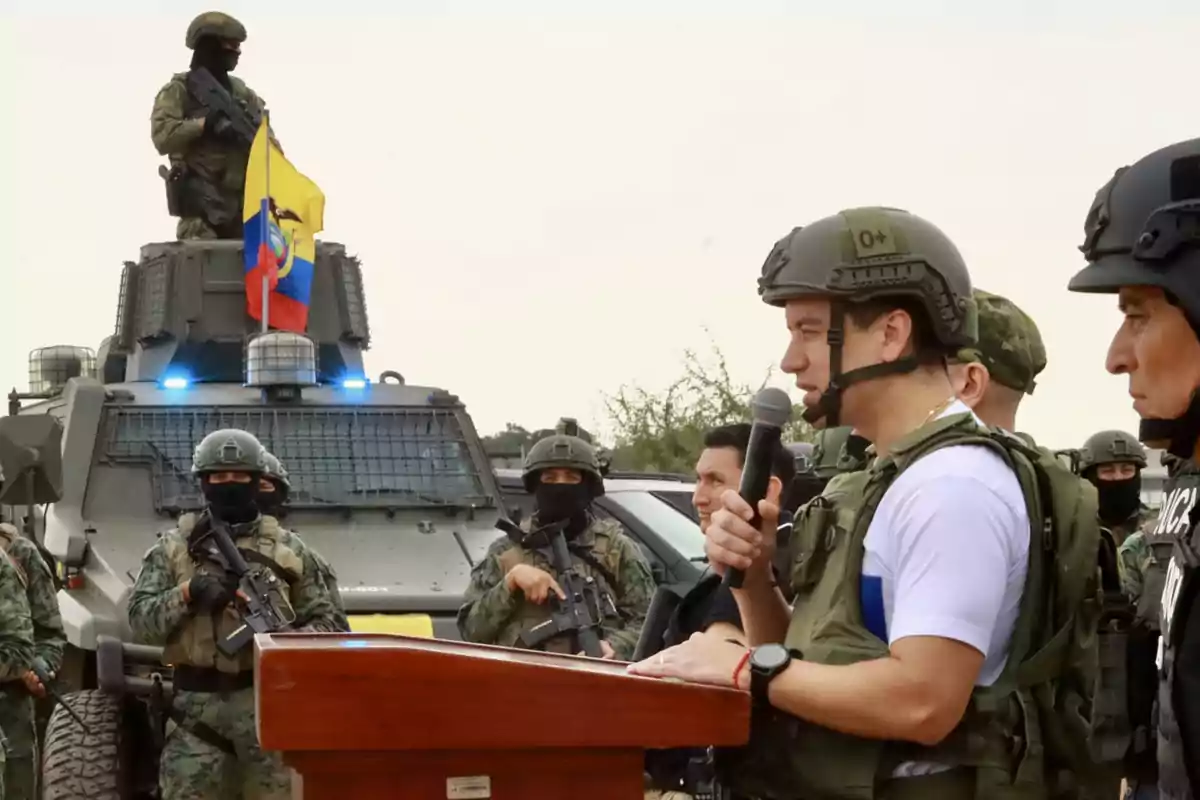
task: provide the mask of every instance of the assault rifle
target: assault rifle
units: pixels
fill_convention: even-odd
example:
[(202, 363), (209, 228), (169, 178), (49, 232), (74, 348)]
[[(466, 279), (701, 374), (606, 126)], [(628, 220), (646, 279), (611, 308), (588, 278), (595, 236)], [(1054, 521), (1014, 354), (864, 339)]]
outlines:
[[(543, 552), (553, 566), (566, 599), (549, 598), (557, 607), (550, 619), (527, 628), (521, 635), (521, 640), (527, 647), (534, 648), (559, 635), (570, 634), (574, 643), (574, 650), (595, 658), (603, 657), (600, 632), (603, 618), (600, 606), (600, 592), (593, 579), (582, 575), (574, 567), (564, 533), (565, 523), (554, 523), (527, 534), (509, 519), (501, 518), (495, 525), (513, 541), (523, 547)], [(612, 598), (606, 598), (610, 605)]]
[(248, 109), (236, 100), (224, 86), (219, 83), (206, 67), (195, 67), (189, 71), (187, 78), (187, 89), (192, 98), (210, 112), (218, 114), (228, 119), (240, 145), (248, 149), (252, 144), (261, 123), (261, 116), (256, 109)]
[(260, 574), (251, 571), (245, 559), (236, 546), (225, 524), (207, 515), (209, 528), (193, 546), (195, 550), (209, 541), (214, 547), (202, 549), (202, 555), (216, 563), (229, 574), (237, 578), (237, 604), (243, 622), (233, 632), (215, 642), (217, 649), (221, 654), (232, 658), (251, 642), (255, 634), (275, 633), (289, 627), (295, 620), (294, 614), (285, 614), (277, 605), (276, 598), (280, 597), (280, 579), (269, 569)]

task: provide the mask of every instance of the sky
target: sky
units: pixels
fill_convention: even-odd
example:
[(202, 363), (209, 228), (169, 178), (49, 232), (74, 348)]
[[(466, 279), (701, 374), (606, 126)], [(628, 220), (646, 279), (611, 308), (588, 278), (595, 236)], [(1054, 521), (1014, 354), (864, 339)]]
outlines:
[[(1100, 428), (1137, 429), (1125, 378), (1103, 371), (1104, 352), (1120, 318), (1112, 296), (1068, 294), (1065, 283), (1082, 265), (1083, 220), (1096, 191), (1118, 168), (1163, 145), (1200, 134), (1200, 106), (1190, 99), (1200, 8), (1193, 2), (855, 2), (464, 2), (291, 2), (283, 6), (245, 1), (223, 3), (250, 31), (237, 73), (265, 99), (287, 156), (327, 194), (324, 239), (341, 243), (362, 259), (372, 337), (367, 372), (400, 371), (411, 384), (441, 386), (459, 395), (484, 435), (512, 421), (533, 429), (570, 415), (592, 430), (608, 431), (604, 397), (627, 385), (659, 390), (679, 373), (682, 352), (720, 346), (737, 380), (755, 384), (781, 358), (787, 337), (781, 312), (759, 301), (755, 281), (772, 244), (792, 228), (854, 205), (898, 205), (935, 222), (959, 245), (978, 287), (1008, 296), (1038, 320), (1050, 364), (1021, 410), (1019, 425), (1049, 447), (1076, 446)], [(0, 0), (0, 57), (4, 62), (0, 219), (6, 258), (0, 326), (0, 388), (27, 386), (27, 352), (52, 343), (96, 347), (113, 326), (121, 265), (148, 242), (174, 239), (148, 126), (156, 90), (189, 63), (183, 32), (208, 4)]]

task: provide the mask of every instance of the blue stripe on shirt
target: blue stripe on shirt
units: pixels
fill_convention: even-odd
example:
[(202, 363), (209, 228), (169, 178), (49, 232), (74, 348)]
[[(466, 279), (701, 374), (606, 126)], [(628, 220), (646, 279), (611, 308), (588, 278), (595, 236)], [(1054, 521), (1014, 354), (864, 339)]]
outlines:
[(887, 627), (883, 597), (882, 577), (863, 574), (860, 580), (860, 600), (865, 626), (870, 632), (885, 642), (888, 642)]

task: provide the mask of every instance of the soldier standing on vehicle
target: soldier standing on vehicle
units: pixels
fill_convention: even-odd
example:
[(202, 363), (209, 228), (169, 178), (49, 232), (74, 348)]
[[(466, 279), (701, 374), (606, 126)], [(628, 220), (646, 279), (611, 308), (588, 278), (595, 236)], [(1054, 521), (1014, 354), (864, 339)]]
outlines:
[[(258, 504), (261, 513), (282, 521), (287, 515), (287, 503), (290, 496), (291, 486), (287, 471), (277, 457), (268, 452), (266, 456), (266, 470), (260, 481)], [(317, 564), (318, 572), (335, 606), (338, 630), (344, 632), (350, 631), (335, 571), (331, 564), (316, 550), (309, 547), (308, 551)], [(296, 531), (288, 529), (294, 537), (300, 538)]]
[[(252, 140), (237, 132), (227, 111), (206, 106), (189, 87), (189, 73), (177, 73), (157, 94), (151, 116), (151, 137), (158, 154), (169, 157), (171, 168), (166, 178), (170, 214), (179, 218), (176, 235), (180, 239), (242, 239), (245, 172)], [(188, 27), (184, 44), (193, 51), (191, 70), (205, 69), (228, 92), (232, 103), (256, 116), (265, 112), (265, 102), (241, 80), (229, 74), (236, 68), (247, 33), (241, 22), (222, 12), (206, 12), (196, 17)]]
[(174, 702), (167, 714), (175, 724), (168, 734), (161, 757), (160, 786), (163, 800), (242, 796), (264, 800), (291, 798), (291, 775), (278, 754), (260, 750), (256, 732), (252, 648), (248, 646), (231, 658), (221, 654), (214, 644), (243, 624), (235, 609), (238, 579), (212, 560), (203, 538), (217, 525), (225, 527), (253, 570), (262, 576), (268, 569), (280, 579), (284, 617), (295, 614), (291, 630), (324, 632), (336, 630), (336, 612), (310, 550), (272, 517), (259, 515), (259, 480), (266, 471), (266, 452), (259, 440), (244, 430), (222, 429), (206, 436), (196, 448), (193, 465), (207, 504), (201, 515), (186, 514), (146, 552), (129, 601), (129, 623), (136, 639), (164, 648), (164, 662), (173, 665)]
[[(66, 640), (59, 609), (53, 575), (36, 545), (10, 524), (0, 522), (0, 548), (9, 558), (18, 571), (25, 585), (34, 637), (34, 657), (42, 673), (53, 679), (61, 667)], [(38, 769), (34, 697), (45, 698), (46, 690), (33, 669), (26, 671), (21, 681), (4, 682), (0, 700), (0, 728), (7, 738), (5, 777), (6, 796), (10, 798), (35, 798)]]
[[(1063, 522), (1073, 536), (1096, 540), (1095, 508), (1080, 480), (1054, 460), (1011, 434), (985, 427), (957, 396), (946, 365), (961, 349), (976, 346), (976, 317), (969, 273), (955, 245), (933, 224), (902, 210), (876, 207), (847, 210), (797, 229), (776, 243), (763, 266), (758, 288), (765, 302), (783, 308), (791, 339), (781, 365), (805, 392), (806, 421), (850, 425), (873, 444), (877, 453), (861, 482), (843, 481), (849, 493), (833, 505), (814, 500), (797, 516), (792, 577), (794, 612), (771, 578), (777, 506), (760, 501), (761, 527), (749, 524), (755, 512), (735, 491), (726, 491), (706, 534), (706, 553), (716, 570), (743, 569), (744, 584), (734, 590), (751, 649), (703, 635), (632, 666), (632, 672), (748, 689), (754, 704), (751, 744), (730, 766), (735, 792), (784, 797), (872, 797), (970, 800), (1011, 795), (1018, 780), (1011, 742), (1038, 735), (1051, 755), (1058, 756), (1031, 718), (996, 712), (1017, 703), (1049, 703), (1073, 687), (1073, 654), (1017, 684), (1017, 670), (1046, 627), (1042, 609), (1052, 606), (1050, 587), (1025, 599), (1027, 574), (1044, 575), (1058, 567), (1082, 575), (1077, 594), (1058, 594), (1073, 627), (1094, 598), (1085, 592), (1096, 558), (1086, 547), (1061, 558), (1071, 566), (1044, 560), (1040, 537), (1057, 536), (1059, 525), (1029, 515), (1054, 500), (1084, 512)], [(1025, 751), (1019, 764), (1039, 787), (1047, 778), (1038, 753)], [(1037, 477), (1046, 475), (1053, 497), (1042, 498)]]
[(1184, 461), (1169, 478), (1157, 521), (1148, 535), (1170, 541), (1170, 555), (1156, 609), (1149, 575), (1145, 576), (1137, 615), (1159, 612), (1156, 649), (1158, 792), (1162, 800), (1192, 800), (1200, 794), (1200, 591), (1200, 537), (1198, 497), (1200, 493), (1200, 231), (1200, 138), (1158, 149), (1131, 166), (1120, 168), (1096, 195), (1085, 221), (1085, 239), (1081, 248), (1088, 263), (1068, 283), (1071, 291), (1116, 294), (1124, 319), (1110, 343), (1105, 366), (1110, 373), (1127, 375), (1134, 408), (1141, 418), (1138, 440), (1152, 447), (1165, 447), (1171, 455)]
[[(575, 570), (594, 581), (601, 598), (602, 626), (601, 647), (606, 658), (628, 659), (634, 651), (655, 586), (651, 570), (644, 554), (616, 520), (598, 517), (590, 506), (605, 490), (593, 448), (577, 436), (557, 434), (540, 439), (528, 452), (522, 477), (527, 490), (534, 496), (535, 508), (532, 518), (521, 523), (526, 532), (565, 523), (564, 533)], [(542, 551), (524, 547), (504, 536), (492, 544), (484, 558), (474, 566), (463, 606), (458, 611), (458, 628), (465, 641), (523, 648), (520, 638), (524, 629), (549, 619), (556, 600), (565, 600), (558, 573)], [(542, 649), (554, 652), (570, 652), (570, 636), (564, 635), (545, 642)]]

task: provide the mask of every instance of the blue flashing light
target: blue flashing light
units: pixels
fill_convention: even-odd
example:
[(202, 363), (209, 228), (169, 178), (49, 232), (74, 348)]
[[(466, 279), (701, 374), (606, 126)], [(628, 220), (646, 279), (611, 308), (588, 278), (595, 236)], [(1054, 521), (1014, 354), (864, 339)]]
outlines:
[(173, 390), (187, 389), (190, 384), (190, 380), (187, 376), (174, 375), (164, 378), (161, 382), (161, 386), (166, 389)]
[(365, 389), (367, 385), (367, 381), (362, 378), (346, 378), (342, 380), (342, 388), (350, 390), (360, 390)]

